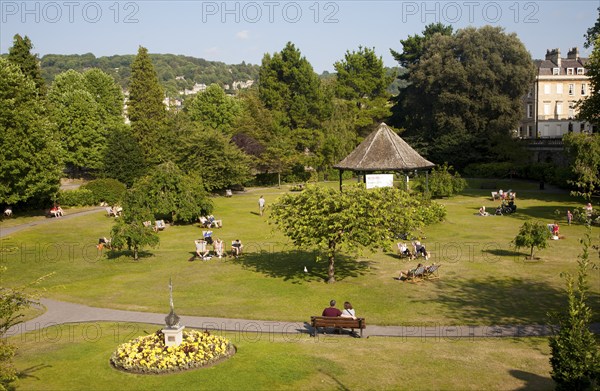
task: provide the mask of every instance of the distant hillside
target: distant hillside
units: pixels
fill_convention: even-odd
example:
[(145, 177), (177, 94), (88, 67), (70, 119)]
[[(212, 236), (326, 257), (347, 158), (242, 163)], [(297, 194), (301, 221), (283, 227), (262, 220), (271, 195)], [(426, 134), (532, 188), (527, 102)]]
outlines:
[[(215, 83), (222, 86), (229, 85), (236, 81), (258, 80), (259, 66), (244, 63), (233, 65), (186, 56), (169, 54), (149, 54), (152, 60), (160, 82), (170, 96), (177, 95), (179, 91), (193, 88), (194, 84), (204, 84), (208, 85)], [(122, 87), (126, 88), (130, 75), (130, 67), (135, 55), (117, 55), (105, 57), (96, 57), (90, 53), (80, 55), (58, 55), (52, 54), (44, 55), (41, 59), (42, 74), (48, 85), (52, 82), (57, 74), (64, 72), (70, 69), (81, 71), (91, 68), (96, 67), (113, 76)]]

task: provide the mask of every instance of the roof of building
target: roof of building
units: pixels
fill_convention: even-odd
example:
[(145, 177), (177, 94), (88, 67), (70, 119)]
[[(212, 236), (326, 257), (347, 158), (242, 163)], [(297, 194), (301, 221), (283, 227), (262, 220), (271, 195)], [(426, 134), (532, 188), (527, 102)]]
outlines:
[(430, 168), (435, 166), (435, 164), (423, 158), (399, 136), (383, 122), (375, 130), (345, 158), (333, 168), (356, 171), (404, 171), (418, 169)]

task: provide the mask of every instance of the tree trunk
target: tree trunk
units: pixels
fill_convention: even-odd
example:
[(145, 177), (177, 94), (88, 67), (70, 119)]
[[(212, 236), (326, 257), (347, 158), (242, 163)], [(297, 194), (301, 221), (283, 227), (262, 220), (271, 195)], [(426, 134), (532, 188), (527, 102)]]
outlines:
[(136, 246), (135, 245), (133, 250), (134, 256), (134, 260), (136, 260), (137, 262), (138, 258), (138, 247)]
[(533, 260), (534, 246), (531, 246), (530, 260)]
[(330, 241), (329, 244), (329, 254), (328, 258), (329, 262), (328, 267), (328, 279), (327, 283), (335, 283), (334, 268), (334, 264), (335, 250), (336, 244), (334, 241)]

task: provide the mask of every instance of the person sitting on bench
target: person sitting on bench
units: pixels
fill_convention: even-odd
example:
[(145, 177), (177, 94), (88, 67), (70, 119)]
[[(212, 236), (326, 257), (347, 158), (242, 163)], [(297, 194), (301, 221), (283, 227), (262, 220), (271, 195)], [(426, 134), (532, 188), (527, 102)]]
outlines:
[(336, 305), (336, 301), (332, 299), (330, 302), (330, 306), (324, 309), (322, 313), (322, 316), (327, 317), (338, 317), (342, 315), (342, 313), (339, 309), (335, 307)]

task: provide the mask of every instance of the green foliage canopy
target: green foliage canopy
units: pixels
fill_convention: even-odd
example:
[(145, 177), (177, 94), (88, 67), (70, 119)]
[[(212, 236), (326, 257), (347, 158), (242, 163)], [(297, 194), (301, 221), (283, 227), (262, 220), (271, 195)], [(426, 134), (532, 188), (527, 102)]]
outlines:
[(526, 221), (520, 228), (519, 232), (513, 241), (515, 248), (530, 248), (530, 259), (533, 259), (534, 248), (543, 249), (548, 246), (548, 239), (552, 236), (546, 224), (536, 221)]
[(485, 26), (477, 29), (469, 27), (458, 31), (452, 35), (435, 34), (424, 41), (423, 50), (417, 61), (409, 65), (408, 80), (410, 84), (402, 93), (404, 98), (396, 103), (395, 124), (406, 129), (406, 135), (421, 140), (428, 147), (425, 151), (428, 158), (434, 161), (446, 161), (460, 168), (471, 162), (495, 160), (497, 155), (490, 141), (498, 137), (507, 138), (522, 116), (521, 99), (534, 77), (534, 68), (530, 54), (515, 34), (507, 34), (499, 27)]
[(569, 182), (578, 188), (572, 194), (583, 196), (587, 201), (591, 201), (592, 195), (598, 192), (600, 188), (600, 134), (596, 133), (591, 135), (578, 133), (569, 133), (564, 136), (563, 140), (567, 153), (571, 160), (571, 169), (577, 178)]
[(353, 251), (363, 247), (374, 251), (379, 248), (389, 248), (395, 233), (402, 232), (410, 233), (421, 228), (425, 225), (443, 219), (445, 213), (444, 208), (411, 196), (406, 192), (393, 188), (383, 188), (367, 190), (361, 185), (346, 187), (340, 192), (330, 188), (310, 186), (298, 195), (285, 194), (272, 206), (271, 219), (296, 246), (303, 247), (315, 246), (326, 251), (329, 263), (328, 274), (328, 283), (335, 282), (334, 262), (336, 253), (343, 250)]
[(60, 146), (51, 133), (51, 127), (45, 116), (44, 105), (40, 99), (34, 82), (23, 74), (18, 67), (7, 60), (0, 58), (0, 135), (0, 203), (12, 205), (33, 199), (42, 201), (50, 198), (58, 189), (62, 167)]

